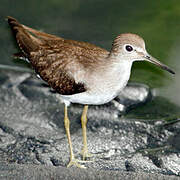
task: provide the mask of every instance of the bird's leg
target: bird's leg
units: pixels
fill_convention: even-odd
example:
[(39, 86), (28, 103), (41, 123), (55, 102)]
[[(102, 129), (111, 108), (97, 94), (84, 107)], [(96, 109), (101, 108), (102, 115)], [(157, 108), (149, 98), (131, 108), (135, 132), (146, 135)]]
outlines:
[(81, 120), (82, 127), (83, 141), (83, 148), (81, 153), (83, 157), (83, 162), (87, 157), (91, 157), (92, 155), (88, 153), (87, 140), (86, 132), (87, 118), (88, 105), (85, 105), (82, 113)]
[(70, 152), (70, 161), (68, 165), (66, 166), (69, 167), (73, 165), (74, 165), (80, 168), (85, 168), (85, 166), (79, 164), (77, 159), (75, 159), (73, 151), (71, 139), (70, 134), (70, 122), (68, 116), (67, 110), (67, 106), (65, 104), (64, 113), (64, 124), (66, 132), (66, 133), (68, 140)]

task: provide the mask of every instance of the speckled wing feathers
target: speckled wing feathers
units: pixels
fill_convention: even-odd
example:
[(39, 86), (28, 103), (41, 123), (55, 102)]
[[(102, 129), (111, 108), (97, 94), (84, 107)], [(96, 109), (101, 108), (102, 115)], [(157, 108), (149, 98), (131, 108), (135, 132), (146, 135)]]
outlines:
[(11, 17), (8, 17), (8, 21), (15, 36), (18, 44), (25, 58), (28, 58), (32, 66), (35, 70), (41, 77), (44, 80), (53, 88), (59, 93), (63, 95), (70, 95), (83, 92), (87, 90), (86, 84), (82, 81), (79, 81), (73, 77), (75, 77), (79, 70), (84, 71), (88, 68), (93, 68), (95, 61), (101, 60), (109, 54), (109, 52), (90, 43), (82, 42), (71, 40), (66, 40), (60, 37), (37, 31), (21, 24), (15, 19)]
[(41, 77), (44, 80), (53, 88), (59, 93), (63, 95), (69, 95), (79, 93), (86, 91), (85, 85), (84, 84), (79, 82), (75, 82), (75, 79), (71, 76), (69, 74), (67, 70), (66, 69), (69, 64), (68, 61), (64, 62), (64, 57), (61, 58), (62, 54), (60, 53), (55, 52), (51, 50), (46, 50), (42, 49), (37, 52), (32, 52), (31, 55), (30, 60), (31, 58), (31, 63), (35, 70)]

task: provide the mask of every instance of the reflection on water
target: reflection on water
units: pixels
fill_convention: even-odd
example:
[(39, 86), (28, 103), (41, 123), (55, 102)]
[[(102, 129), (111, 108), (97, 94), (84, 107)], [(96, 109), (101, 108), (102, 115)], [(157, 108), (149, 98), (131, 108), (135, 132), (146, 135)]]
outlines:
[(169, 80), (170, 78), (166, 81), (165, 82), (165, 86), (161, 87), (160, 92), (163, 96), (169, 97), (169, 99), (173, 102), (174, 102), (179, 105), (180, 105), (180, 98), (179, 94), (180, 90), (180, 38), (178, 37), (177, 36), (177, 41), (175, 41), (171, 48), (170, 48), (168, 56), (168, 60), (169, 64), (176, 69), (176, 73), (174, 77), (173, 76), (171, 80)]
[(76, 0), (72, 1), (68, 0), (35, 1), (28, 1), (20, 0), (16, 1), (6, 0), (2, 0), (0, 8), (0, 34), (1, 32), (0, 40), (1, 44), (0, 53), (1, 55), (0, 64), (6, 64), (14, 66), (26, 66), (25, 64), (18, 61), (13, 61), (11, 57), (12, 53), (17, 51), (16, 47), (14, 43), (6, 22), (3, 19), (8, 15), (16, 17), (21, 22), (34, 28), (58, 35), (66, 38), (90, 42), (110, 50), (113, 39), (120, 33), (129, 32), (136, 33), (143, 37), (145, 40), (148, 52), (155, 57), (168, 65), (177, 72), (175, 77), (148, 63), (136, 62), (133, 66), (131, 80), (145, 83), (153, 87), (161, 87), (160, 92), (163, 95), (169, 96), (172, 100), (180, 104), (180, 99), (177, 98), (176, 94), (180, 91), (179, 82), (179, 66), (180, 38), (179, 39), (180, 32), (180, 1), (173, 0), (169, 1), (160, 0), (158, 1), (146, 1), (140, 0), (135, 2), (129, 0), (125, 1), (121, 0), (113, 0), (109, 1), (103, 0)]

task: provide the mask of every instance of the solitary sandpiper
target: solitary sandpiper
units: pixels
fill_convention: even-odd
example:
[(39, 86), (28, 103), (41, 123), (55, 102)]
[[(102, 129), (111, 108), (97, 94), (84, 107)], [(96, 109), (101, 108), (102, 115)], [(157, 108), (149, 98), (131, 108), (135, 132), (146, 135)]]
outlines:
[(176, 73), (146, 52), (144, 40), (138, 35), (129, 33), (121, 34), (116, 37), (111, 48), (110, 52), (104, 49), (89, 43), (72, 40), (69, 40), (42, 32), (36, 30), (19, 23), (17, 20), (12, 17), (8, 17), (8, 22), (15, 36), (18, 45), (21, 51), (13, 56), (23, 59), (28, 60), (37, 74), (53, 88), (59, 93), (65, 105), (64, 114), (64, 121), (66, 133), (68, 140), (70, 152), (70, 160), (68, 167), (72, 165), (83, 168), (84, 166), (80, 164), (79, 160), (75, 159), (72, 147), (69, 126), (70, 128), (70, 123), (68, 117), (67, 109), (70, 103), (76, 103), (83, 104), (84, 107), (81, 118), (83, 141), (83, 146), (82, 153), (83, 161), (91, 155), (88, 152), (86, 134), (87, 115), (88, 105), (98, 105), (106, 103), (110, 101), (120, 93), (126, 85), (130, 77), (132, 63), (135, 61), (148, 61), (159, 66), (173, 74)]

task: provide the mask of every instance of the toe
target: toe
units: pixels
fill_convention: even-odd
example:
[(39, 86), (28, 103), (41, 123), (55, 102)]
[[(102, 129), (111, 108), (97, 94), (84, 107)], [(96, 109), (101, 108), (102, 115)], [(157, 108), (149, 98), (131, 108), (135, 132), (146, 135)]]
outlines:
[(87, 168), (85, 166), (78, 163), (78, 162), (82, 162), (76, 159), (71, 159), (67, 166), (67, 167), (74, 166), (78, 167), (79, 168)]

